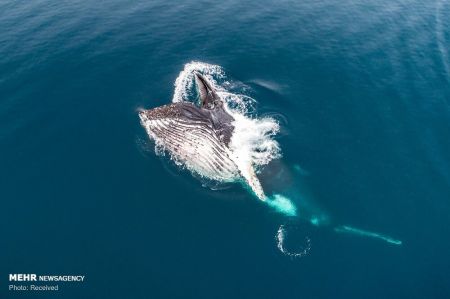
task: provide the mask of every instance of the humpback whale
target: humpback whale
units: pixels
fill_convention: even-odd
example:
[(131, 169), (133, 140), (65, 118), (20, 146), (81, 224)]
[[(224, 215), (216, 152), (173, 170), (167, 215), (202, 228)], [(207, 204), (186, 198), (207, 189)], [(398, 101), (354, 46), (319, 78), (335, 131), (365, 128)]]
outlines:
[(141, 122), (150, 137), (156, 144), (169, 152), (176, 163), (183, 165), (192, 171), (206, 178), (224, 182), (243, 181), (260, 200), (265, 200), (266, 196), (251, 164), (242, 165), (238, 161), (237, 154), (230, 149), (230, 143), (234, 129), (233, 123), (235, 120), (225, 103), (214, 89), (205, 76), (195, 71), (194, 74), (195, 82), (200, 101), (199, 105), (185, 101), (173, 103), (147, 110), (140, 110), (139, 115)]
[[(336, 223), (330, 216), (314, 199), (312, 192), (308, 192), (308, 185), (304, 178), (305, 172), (297, 165), (286, 165), (280, 158), (278, 144), (270, 138), (278, 131), (278, 123), (268, 118), (247, 118), (244, 114), (246, 109), (237, 111), (228, 108), (239, 103), (234, 96), (231, 100), (222, 89), (215, 90), (215, 81), (209, 81), (206, 76), (223, 74), (220, 67), (197, 62), (187, 63), (176, 81), (172, 103), (151, 109), (138, 111), (141, 123), (158, 149), (168, 152), (177, 165), (183, 166), (192, 172), (205, 178), (221, 182), (240, 182), (258, 198), (278, 212), (290, 217), (289, 223), (280, 226), (276, 234), (277, 246), (283, 254), (292, 257), (302, 257), (310, 251), (310, 241), (308, 237), (302, 252), (290, 252), (283, 245), (289, 228), (305, 221), (319, 227), (327, 227), (335, 232), (379, 239), (395, 245), (402, 245), (401, 241), (383, 234)], [(187, 101), (191, 94), (194, 81), (199, 103)], [(254, 167), (259, 167), (259, 179), (255, 173)], [(265, 189), (266, 193), (262, 189), (261, 182)]]

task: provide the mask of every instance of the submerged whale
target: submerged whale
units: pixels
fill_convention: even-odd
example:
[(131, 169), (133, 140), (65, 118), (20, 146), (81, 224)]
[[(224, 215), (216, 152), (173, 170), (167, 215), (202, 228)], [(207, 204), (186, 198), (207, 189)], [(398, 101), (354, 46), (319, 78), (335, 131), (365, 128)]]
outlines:
[(184, 101), (166, 105), (147, 110), (138, 111), (141, 122), (148, 134), (157, 144), (170, 153), (175, 162), (184, 165), (190, 170), (206, 178), (224, 182), (232, 182), (240, 180), (247, 184), (259, 199), (265, 200), (266, 196), (256, 175), (252, 165), (248, 164), (244, 166), (236, 162), (238, 157), (230, 148), (234, 127), (233, 123), (235, 120), (220, 97), (205, 77), (198, 72), (194, 72), (196, 86), (200, 99), (199, 105)]

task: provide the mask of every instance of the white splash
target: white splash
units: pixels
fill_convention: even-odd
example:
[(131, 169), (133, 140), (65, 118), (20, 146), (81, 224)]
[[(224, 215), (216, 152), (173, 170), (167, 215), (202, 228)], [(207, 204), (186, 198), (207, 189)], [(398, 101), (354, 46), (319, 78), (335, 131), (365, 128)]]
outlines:
[(272, 160), (281, 156), (278, 143), (272, 137), (279, 131), (279, 125), (275, 120), (268, 118), (259, 119), (255, 118), (253, 119), (237, 112), (228, 111), (233, 115), (235, 121), (233, 122), (234, 130), (229, 146), (232, 153), (232, 158), (238, 167), (242, 175), (247, 181), (258, 198), (266, 201), (266, 196), (255, 173), (263, 166), (267, 164)]
[(271, 137), (275, 136), (279, 131), (279, 125), (273, 118), (264, 118), (260, 119), (254, 118), (250, 118), (242, 114), (231, 112), (236, 121), (233, 124), (235, 128), (230, 143), (230, 149), (237, 155), (238, 163), (243, 163), (247, 165), (253, 165), (256, 169), (269, 163), (270, 161), (281, 157), (281, 151), (278, 142)]
[(287, 231), (285, 227), (285, 225), (280, 225), (280, 226), (276, 234), (275, 238), (277, 242), (277, 246), (280, 251), (281, 252), (286, 256), (294, 258), (298, 258), (306, 256), (310, 251), (311, 249), (311, 241), (309, 237), (305, 237), (305, 245), (302, 249), (301, 251), (295, 252), (290, 251), (286, 249), (284, 243), (287, 236)]

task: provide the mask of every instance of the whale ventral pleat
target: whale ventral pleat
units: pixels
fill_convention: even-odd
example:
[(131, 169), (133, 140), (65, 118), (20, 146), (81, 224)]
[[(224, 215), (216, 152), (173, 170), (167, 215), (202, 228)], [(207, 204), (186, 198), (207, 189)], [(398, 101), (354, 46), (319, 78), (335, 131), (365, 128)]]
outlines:
[(175, 118), (180, 117), (181, 113), (180, 109), (179, 109), (178, 105), (174, 104), (168, 104), (170, 105), (166, 105), (147, 110), (146, 109), (143, 113), (147, 116), (148, 119), (156, 119), (171, 118)]

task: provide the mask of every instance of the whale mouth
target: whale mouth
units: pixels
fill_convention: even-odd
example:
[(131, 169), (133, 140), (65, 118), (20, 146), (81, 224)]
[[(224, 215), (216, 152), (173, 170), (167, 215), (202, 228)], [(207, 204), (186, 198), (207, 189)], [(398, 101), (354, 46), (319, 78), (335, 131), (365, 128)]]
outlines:
[(222, 102), (220, 98), (216, 92), (213, 87), (209, 82), (201, 73), (197, 71), (193, 71), (195, 84), (196, 84), (196, 88), (198, 92), (200, 100), (200, 104), (202, 108), (211, 109), (215, 108), (215, 106)]

